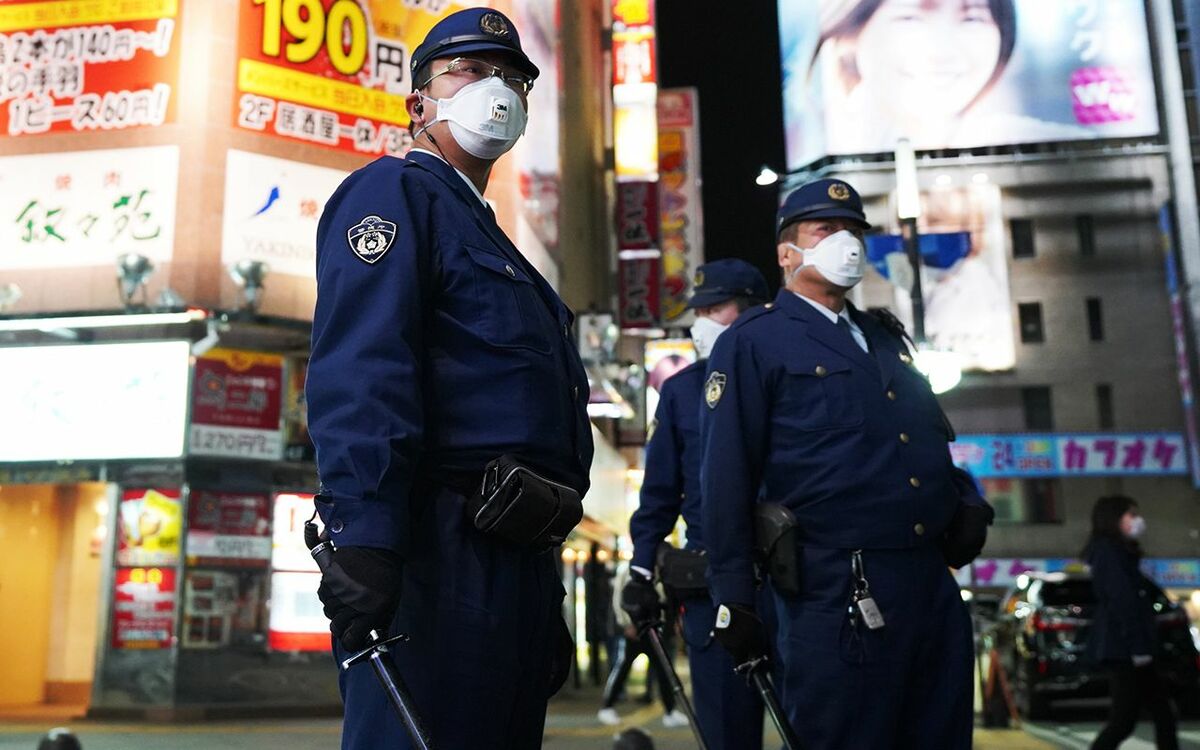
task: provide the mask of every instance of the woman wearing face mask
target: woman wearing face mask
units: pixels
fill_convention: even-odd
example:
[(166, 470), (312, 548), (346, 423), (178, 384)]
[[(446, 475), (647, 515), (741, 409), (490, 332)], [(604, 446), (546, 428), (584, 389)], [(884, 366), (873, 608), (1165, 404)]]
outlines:
[(1160, 750), (1178, 748), (1175, 719), (1167, 699), (1167, 692), (1154, 670), (1155, 637), (1156, 633), (1153, 605), (1156, 586), (1139, 571), (1142, 549), (1138, 540), (1147, 527), (1136, 501), (1124, 496), (1106, 496), (1097, 500), (1092, 512), (1092, 531), (1082, 555), (1091, 567), (1094, 589), (1098, 602), (1089, 643), (1089, 654), (1109, 668), (1111, 675), (1112, 707), (1108, 723), (1092, 745), (1093, 750), (1112, 750), (1133, 733), (1140, 711), (1144, 707), (1150, 710), (1155, 723), (1156, 745)]

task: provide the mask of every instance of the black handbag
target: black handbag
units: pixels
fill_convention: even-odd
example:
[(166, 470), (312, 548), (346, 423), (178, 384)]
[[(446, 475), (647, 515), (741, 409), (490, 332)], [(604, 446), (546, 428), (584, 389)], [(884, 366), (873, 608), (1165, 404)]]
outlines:
[(664, 541), (658, 548), (656, 564), (660, 580), (670, 595), (678, 600), (682, 600), (708, 596), (707, 572), (708, 568), (707, 558), (703, 551), (680, 549)]
[(467, 499), (466, 511), (474, 526), (481, 532), (499, 537), (515, 544), (543, 550), (561, 545), (582, 519), (583, 510), (580, 496), (574, 489), (541, 476), (510, 456), (503, 456), (487, 465), (479, 492)]

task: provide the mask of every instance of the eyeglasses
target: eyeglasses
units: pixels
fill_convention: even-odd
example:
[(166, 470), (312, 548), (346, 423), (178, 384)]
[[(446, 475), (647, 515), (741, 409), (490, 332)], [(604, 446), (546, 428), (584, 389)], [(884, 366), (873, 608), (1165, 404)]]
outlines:
[(445, 74), (450, 74), (473, 83), (489, 77), (498, 77), (508, 86), (519, 93), (526, 94), (533, 88), (534, 80), (531, 76), (509, 70), (475, 59), (459, 57), (452, 60), (447, 64), (446, 68), (431, 76), (418, 88), (424, 88), (436, 78)]

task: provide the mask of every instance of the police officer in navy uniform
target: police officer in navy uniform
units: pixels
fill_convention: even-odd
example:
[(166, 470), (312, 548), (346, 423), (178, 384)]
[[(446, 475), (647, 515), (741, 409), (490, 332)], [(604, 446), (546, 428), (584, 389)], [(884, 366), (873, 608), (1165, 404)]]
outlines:
[[(682, 515), (687, 525), (687, 549), (704, 551), (706, 535), (701, 516), (699, 422), (706, 362), (717, 337), (745, 310), (768, 299), (768, 287), (760, 272), (742, 259), (721, 259), (699, 266), (689, 307), (697, 314), (691, 332), (699, 359), (664, 382), (656, 414), (656, 427), (646, 449), (646, 465), (639, 506), (630, 520), (630, 532), (634, 545), (630, 581), (621, 599), (637, 626), (657, 617), (659, 602), (652, 580), (658, 549)], [(694, 707), (702, 735), (712, 750), (753, 750), (762, 746), (762, 704), (745, 679), (737, 675), (730, 655), (711, 638), (716, 606), (707, 595), (689, 597), (683, 601), (683, 631), (688, 650)]]
[(952, 431), (926, 380), (915, 368), (897, 320), (858, 312), (845, 297), (863, 275), (865, 217), (859, 195), (845, 181), (825, 179), (803, 186), (788, 196), (777, 215), (778, 258), (786, 283), (773, 303), (745, 314), (718, 340), (708, 364), (702, 422), (702, 522), (709, 551), (711, 587), (719, 605), (715, 633), (741, 663), (763, 653), (768, 638), (753, 608), (755, 523), (760, 502), (783, 508), (797, 526), (797, 543), (773, 550), (798, 566), (798, 578), (788, 587), (772, 576), (783, 677), (782, 696), (787, 716), (808, 750), (843, 748), (969, 748), (972, 740), (972, 633), (967, 611), (948, 567), (965, 565), (981, 550), (992, 513), (967, 476), (953, 466), (947, 446)]
[[(563, 684), (572, 647), (562, 614), (563, 591), (554, 551), (516, 546), (478, 531), (464, 514), (465, 498), (478, 490), (485, 465), (502, 455), (510, 455), (550, 480), (585, 493), (593, 448), (586, 408), (588, 382), (571, 336), (572, 315), (556, 294), (501, 230), (482, 196), (492, 164), (523, 134), (528, 92), (539, 71), (522, 51), (517, 31), (507, 17), (485, 7), (456, 12), (437, 23), (411, 57), (414, 91), (406, 98), (416, 140), (406, 159), (384, 157), (349, 175), (327, 203), (318, 228), (318, 292), (307, 386), (309, 416), (322, 486), (316, 507), (336, 548), (334, 558), (354, 581), (372, 592), (377, 606), (349, 607), (326, 576), (320, 589), (339, 658), (363, 646), (371, 629), (408, 633), (412, 641), (392, 648), (390, 654), (438, 748), (530, 750), (541, 746), (547, 700)], [(408, 748), (408, 737), (370, 669), (350, 668), (339, 676), (345, 707), (342, 748)]]

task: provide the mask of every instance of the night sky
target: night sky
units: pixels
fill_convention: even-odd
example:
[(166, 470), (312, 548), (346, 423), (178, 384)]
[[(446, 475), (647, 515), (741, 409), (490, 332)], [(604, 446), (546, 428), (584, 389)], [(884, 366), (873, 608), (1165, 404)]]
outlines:
[(775, 0), (744, 0), (738, 4), (722, 0), (660, 0), (656, 8), (661, 87), (695, 86), (699, 91), (705, 252), (707, 260), (738, 256), (758, 266), (773, 289), (778, 281), (773, 230), (778, 185), (762, 188), (753, 181), (765, 163), (782, 173), (784, 161), (779, 44)]

